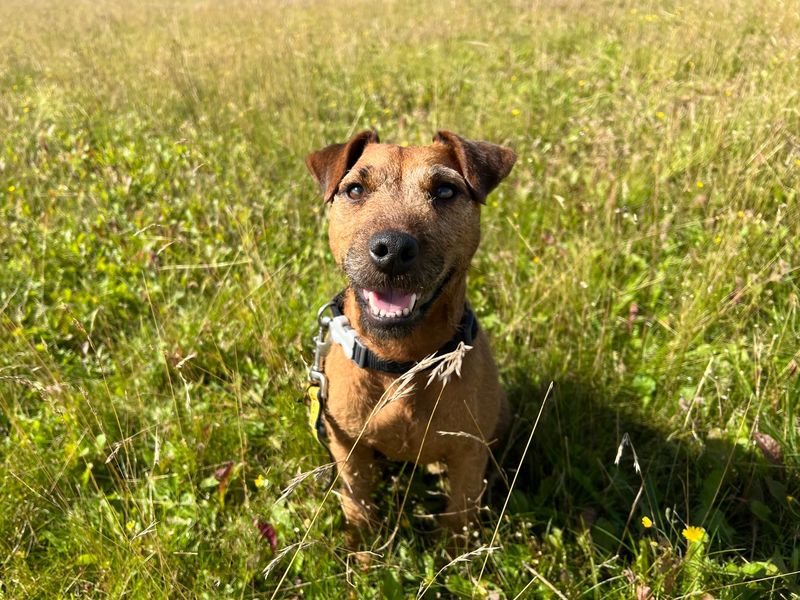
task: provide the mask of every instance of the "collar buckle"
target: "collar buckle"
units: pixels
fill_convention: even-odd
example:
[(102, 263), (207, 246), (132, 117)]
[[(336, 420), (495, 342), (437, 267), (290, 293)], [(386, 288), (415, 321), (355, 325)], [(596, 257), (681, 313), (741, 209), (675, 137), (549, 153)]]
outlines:
[(369, 350), (355, 338), (353, 343), (351, 360), (360, 368), (366, 368), (368, 364), (369, 354)]

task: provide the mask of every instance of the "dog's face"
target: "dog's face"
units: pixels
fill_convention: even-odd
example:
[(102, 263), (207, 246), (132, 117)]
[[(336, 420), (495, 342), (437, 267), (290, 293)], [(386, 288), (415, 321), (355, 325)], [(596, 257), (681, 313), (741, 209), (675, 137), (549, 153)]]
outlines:
[(308, 156), (307, 165), (320, 184), (329, 204), (329, 241), (336, 261), (346, 273), (361, 309), (361, 325), (378, 337), (399, 337), (405, 335), (422, 322), (426, 313), (455, 281), (462, 281), (480, 240), (480, 205), (488, 194), (509, 172), (516, 158), (512, 150), (484, 142), (472, 142), (448, 132), (439, 132), (430, 146), (404, 147), (380, 143), (375, 132), (367, 131), (356, 135), (344, 144), (334, 144)]

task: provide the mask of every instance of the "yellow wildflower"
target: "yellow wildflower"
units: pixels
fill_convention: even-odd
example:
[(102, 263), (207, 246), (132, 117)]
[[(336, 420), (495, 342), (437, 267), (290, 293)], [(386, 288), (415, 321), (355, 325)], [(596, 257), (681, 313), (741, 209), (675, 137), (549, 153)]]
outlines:
[(800, 158), (797, 159), (796, 158), (794, 162), (796, 166), (800, 167)]
[(259, 474), (257, 478), (254, 481), (254, 483), (257, 488), (261, 488), (265, 486), (266, 484), (266, 480), (263, 476), (263, 475)]
[(705, 536), (705, 530), (701, 527), (694, 526), (690, 526), (682, 530), (682, 534), (685, 539), (691, 543), (699, 542), (703, 540)]
[(642, 525), (646, 528), (648, 529), (652, 527), (653, 523), (651, 519), (647, 516), (643, 516), (641, 520)]
[(704, 183), (702, 181), (698, 180), (696, 183), (697, 188), (701, 189), (704, 187)]
[(517, 108), (515, 108), (511, 110), (511, 112), (512, 116), (516, 117), (520, 115), (521, 113), (521, 111)]
[(660, 120), (664, 120), (666, 117), (665, 113), (662, 111), (658, 111), (655, 116)]
[(16, 186), (12, 185), (11, 185), (7, 188), (9, 193), (13, 193), (16, 189)]

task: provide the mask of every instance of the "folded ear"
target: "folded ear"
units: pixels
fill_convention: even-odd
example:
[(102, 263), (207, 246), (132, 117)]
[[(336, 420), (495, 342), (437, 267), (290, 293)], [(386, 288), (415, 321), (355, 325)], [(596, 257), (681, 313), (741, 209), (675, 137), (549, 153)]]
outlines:
[(516, 154), (509, 148), (482, 141), (473, 141), (465, 139), (449, 131), (439, 131), (434, 137), (433, 141), (447, 146), (459, 166), (460, 170), (471, 190), (475, 200), (481, 203), (485, 203), (485, 198), (510, 172), (516, 160)]
[(357, 161), (366, 146), (371, 143), (380, 143), (377, 133), (371, 129), (354, 135), (348, 142), (330, 145), (318, 151), (309, 154), (306, 159), (306, 165), (321, 187), (326, 202), (330, 202), (335, 194), (338, 184)]

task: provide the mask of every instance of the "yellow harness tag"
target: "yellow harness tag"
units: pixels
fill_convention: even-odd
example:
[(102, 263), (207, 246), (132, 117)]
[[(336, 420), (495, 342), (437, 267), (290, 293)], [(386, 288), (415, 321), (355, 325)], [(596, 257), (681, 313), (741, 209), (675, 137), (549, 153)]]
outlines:
[(319, 443), (326, 446), (327, 434), (325, 427), (323, 417), (323, 407), (322, 400), (320, 396), (320, 387), (317, 385), (310, 385), (307, 390), (309, 402), (308, 423), (313, 434)]

